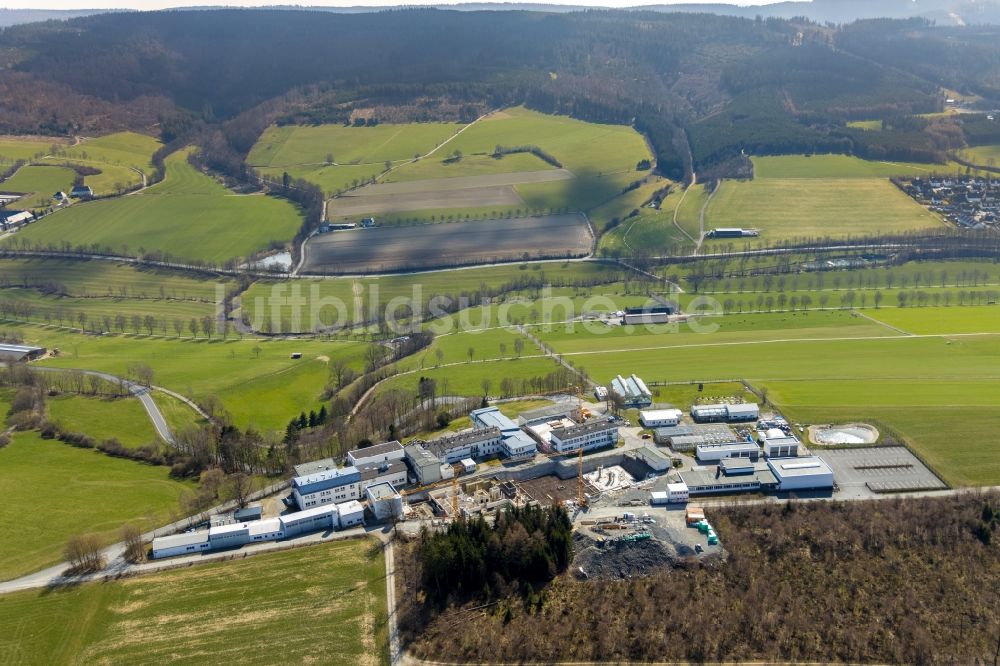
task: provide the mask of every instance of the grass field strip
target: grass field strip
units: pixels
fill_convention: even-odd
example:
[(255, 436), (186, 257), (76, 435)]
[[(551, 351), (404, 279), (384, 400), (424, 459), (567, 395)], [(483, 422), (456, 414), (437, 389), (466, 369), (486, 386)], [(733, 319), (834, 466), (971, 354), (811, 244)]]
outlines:
[(866, 319), (882, 326), (884, 326), (905, 336), (913, 336), (914, 334), (892, 325), (877, 319), (861, 311), (857, 311), (857, 314)]

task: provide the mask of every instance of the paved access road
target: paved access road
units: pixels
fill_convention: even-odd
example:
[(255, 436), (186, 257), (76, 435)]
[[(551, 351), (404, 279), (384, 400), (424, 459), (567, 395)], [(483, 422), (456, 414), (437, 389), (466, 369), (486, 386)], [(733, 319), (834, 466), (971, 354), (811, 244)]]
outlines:
[(118, 383), (127, 388), (133, 395), (139, 399), (158, 434), (164, 441), (170, 444), (175, 444), (175, 438), (161, 411), (151, 396), (151, 388), (111, 374), (97, 371), (78, 369), (59, 368), (33, 365), (31, 369), (42, 372), (73, 372), (98, 377), (112, 383)]

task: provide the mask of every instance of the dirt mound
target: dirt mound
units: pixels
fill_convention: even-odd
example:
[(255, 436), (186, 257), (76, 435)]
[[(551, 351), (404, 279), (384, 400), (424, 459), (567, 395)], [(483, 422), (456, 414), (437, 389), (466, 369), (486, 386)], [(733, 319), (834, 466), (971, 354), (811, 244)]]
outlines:
[[(608, 540), (602, 546), (586, 535), (575, 533), (574, 538), (574, 554), (573, 569), (578, 572), (581, 567), (589, 578), (618, 580), (646, 576), (664, 567), (671, 568), (682, 557), (674, 546), (652, 538), (647, 540), (630, 542)], [(687, 554), (694, 555), (693, 551)]]
[(854, 424), (819, 426), (810, 426), (810, 437), (813, 442), (820, 445), (846, 445), (869, 444), (875, 443), (879, 437), (879, 430), (867, 424), (853, 423)]

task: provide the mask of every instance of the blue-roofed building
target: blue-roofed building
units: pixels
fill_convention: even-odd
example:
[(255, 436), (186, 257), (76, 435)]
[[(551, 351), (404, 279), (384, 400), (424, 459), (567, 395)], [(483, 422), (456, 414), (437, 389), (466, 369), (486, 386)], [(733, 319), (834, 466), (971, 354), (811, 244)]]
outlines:
[(501, 435), (501, 451), (506, 457), (514, 459), (532, 458), (537, 452), (537, 443), (512, 420), (500, 412), (498, 407), (485, 407), (471, 412), (470, 416), (474, 429), (498, 428)]
[(293, 496), (300, 509), (306, 509), (324, 504), (340, 502), (355, 499), (360, 495), (361, 474), (357, 467), (351, 467), (328, 469), (303, 476), (295, 477), (292, 481)]

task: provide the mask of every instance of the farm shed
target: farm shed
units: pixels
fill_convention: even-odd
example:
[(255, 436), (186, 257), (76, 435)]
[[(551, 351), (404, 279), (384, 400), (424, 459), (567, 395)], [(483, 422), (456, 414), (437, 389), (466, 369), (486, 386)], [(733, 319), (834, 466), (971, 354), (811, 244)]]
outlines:
[(34, 360), (43, 356), (46, 352), (45, 348), (11, 344), (0, 344), (0, 361), (13, 362)]

